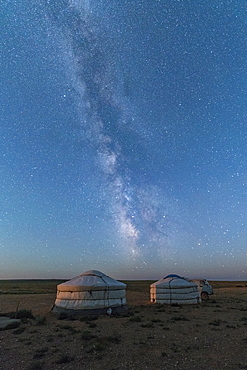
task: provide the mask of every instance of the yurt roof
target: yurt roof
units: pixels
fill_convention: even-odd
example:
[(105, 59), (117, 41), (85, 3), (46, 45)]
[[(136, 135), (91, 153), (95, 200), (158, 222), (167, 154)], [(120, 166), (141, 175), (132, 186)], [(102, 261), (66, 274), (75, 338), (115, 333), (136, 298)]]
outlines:
[(89, 270), (80, 275), (75, 277), (70, 280), (60, 284), (56, 287), (60, 291), (73, 291), (94, 290), (111, 289), (115, 290), (120, 289), (124, 289), (127, 285), (114, 279), (97, 270)]
[(188, 280), (188, 279), (175, 274), (170, 274), (165, 277), (150, 285), (152, 287), (158, 286), (161, 288), (167, 288), (165, 287), (173, 288), (192, 287), (198, 286), (196, 284)]

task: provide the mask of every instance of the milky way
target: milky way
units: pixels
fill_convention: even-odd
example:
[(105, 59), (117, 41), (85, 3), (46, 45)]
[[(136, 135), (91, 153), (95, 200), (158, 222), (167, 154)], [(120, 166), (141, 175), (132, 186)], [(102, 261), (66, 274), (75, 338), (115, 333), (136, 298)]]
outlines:
[(146, 246), (157, 249), (167, 247), (168, 229), (169, 222), (166, 214), (169, 204), (168, 200), (162, 201), (164, 194), (158, 189), (150, 188), (149, 183), (145, 186), (133, 182), (135, 167), (132, 171), (132, 155), (138, 158), (139, 154), (133, 144), (133, 137), (141, 141), (135, 128), (132, 124), (132, 118), (130, 113), (134, 108), (125, 96), (121, 87), (124, 83), (122, 76), (117, 76), (113, 53), (114, 49), (109, 51), (107, 42), (101, 37), (90, 11), (89, 3), (77, 2), (69, 2), (66, 8), (59, 6), (52, 8), (52, 18), (63, 34), (61, 41), (64, 46), (64, 59), (67, 63), (68, 79), (76, 94), (78, 109), (81, 137), (91, 142), (94, 148), (99, 169), (105, 175), (103, 192), (107, 202), (107, 208), (115, 222), (116, 228), (115, 232), (119, 234), (120, 240), (119, 244), (126, 257), (130, 256), (131, 260), (136, 262), (136, 257), (145, 259), (143, 255)]
[[(115, 1), (37, 0), (29, 4), (21, 4), (15, 1), (4, 3), (4, 78), (3, 101), (4, 110), (2, 130), (3, 145), (2, 224), (3, 277), (60, 277), (95, 268), (119, 277), (135, 278), (155, 278), (168, 273), (176, 273), (193, 277), (203, 274), (213, 278), (233, 278), (244, 279), (246, 275), (246, 140), (246, 64), (245, 35), (246, 25), (244, 3), (231, 1), (222, 2), (186, 1)], [(10, 260), (15, 252), (20, 257), (16, 268)], [(30, 268), (26, 269), (28, 259)]]

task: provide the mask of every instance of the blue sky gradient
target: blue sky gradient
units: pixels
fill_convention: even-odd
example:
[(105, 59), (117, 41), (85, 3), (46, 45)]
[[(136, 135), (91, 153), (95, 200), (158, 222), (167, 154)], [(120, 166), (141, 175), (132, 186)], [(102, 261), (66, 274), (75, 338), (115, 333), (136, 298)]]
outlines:
[(247, 280), (247, 209), (246, 205), (247, 169), (246, 74), (247, 70), (246, 39), (246, 1), (218, 0), (171, 0), (167, 1), (151, 0), (35, 0), (31, 2), (5, 0), (2, 5), (2, 40), (1, 101), (2, 111), (0, 129), (1, 160), (0, 227), (0, 278), (70, 278), (90, 269), (96, 269), (119, 279), (156, 279), (171, 273), (194, 278)]

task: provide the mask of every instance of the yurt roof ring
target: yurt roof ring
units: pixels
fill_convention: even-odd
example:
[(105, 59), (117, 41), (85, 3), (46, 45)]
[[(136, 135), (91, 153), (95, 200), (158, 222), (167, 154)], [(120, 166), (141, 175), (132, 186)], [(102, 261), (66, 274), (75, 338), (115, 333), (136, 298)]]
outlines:
[(175, 274), (170, 274), (165, 277), (164, 278), (164, 279), (169, 278), (176, 278), (185, 279), (185, 278)]

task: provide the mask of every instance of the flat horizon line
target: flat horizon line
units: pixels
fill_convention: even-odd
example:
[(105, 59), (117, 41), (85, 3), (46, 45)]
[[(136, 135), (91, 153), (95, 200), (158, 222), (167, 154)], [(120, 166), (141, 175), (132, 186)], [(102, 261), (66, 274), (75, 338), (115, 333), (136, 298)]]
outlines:
[[(67, 281), (73, 279), (71, 278), (0, 278), (0, 281), (56, 281), (60, 280)], [(230, 279), (212, 278), (208, 278), (205, 280), (212, 281), (229, 281), (243, 282), (247, 282), (247, 278), (246, 280), (242, 279)], [(163, 278), (156, 278), (150, 279), (152, 278), (138, 279), (120, 278), (117, 280), (132, 281), (156, 281), (161, 279)], [(204, 278), (187, 278), (190, 280), (202, 280), (206, 278)]]

